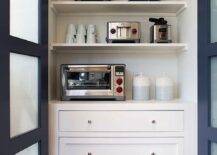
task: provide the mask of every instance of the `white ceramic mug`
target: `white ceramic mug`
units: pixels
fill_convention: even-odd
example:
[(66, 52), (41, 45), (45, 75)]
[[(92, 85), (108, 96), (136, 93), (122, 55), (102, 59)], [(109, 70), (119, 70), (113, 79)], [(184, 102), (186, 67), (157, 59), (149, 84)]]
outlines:
[(71, 34), (75, 35), (76, 33), (76, 26), (74, 24), (70, 24), (68, 25), (67, 34)]
[(66, 43), (75, 43), (76, 30), (76, 26), (73, 24), (69, 24), (67, 30), (66, 39)]
[(84, 25), (83, 24), (79, 24), (81, 25), (78, 25), (77, 34), (76, 40), (78, 44), (82, 44), (85, 43), (86, 30)]
[(81, 24), (79, 24), (77, 30), (77, 34), (84, 34), (85, 35), (86, 34), (86, 30), (85, 25)]
[(87, 28), (87, 43), (96, 43), (96, 26), (94, 25), (88, 25)]
[(66, 41), (65, 41), (67, 44), (74, 43), (74, 39), (72, 35), (67, 34), (66, 37)]

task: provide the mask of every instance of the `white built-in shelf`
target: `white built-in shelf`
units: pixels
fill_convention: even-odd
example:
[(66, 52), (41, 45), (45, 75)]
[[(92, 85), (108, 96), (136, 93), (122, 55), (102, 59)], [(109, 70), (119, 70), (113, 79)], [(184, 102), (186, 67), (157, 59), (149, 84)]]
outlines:
[(51, 8), (57, 12), (58, 13), (173, 13), (177, 14), (179, 13), (187, 7), (187, 2), (185, 1), (180, 0), (174, 1), (176, 0), (170, 1), (119, 1), (103, 1), (99, 2), (77, 1), (68, 1), (62, 0), (60, 1), (55, 1), (51, 2)]
[(55, 52), (61, 52), (80, 53), (135, 53), (133, 52), (140, 53), (177, 53), (182, 52), (187, 50), (187, 44), (181, 43), (166, 43), (162, 44), (142, 43), (121, 43), (109, 44), (105, 43), (87, 44), (72, 44), (58, 43), (54, 43), (51, 47), (51, 49)]

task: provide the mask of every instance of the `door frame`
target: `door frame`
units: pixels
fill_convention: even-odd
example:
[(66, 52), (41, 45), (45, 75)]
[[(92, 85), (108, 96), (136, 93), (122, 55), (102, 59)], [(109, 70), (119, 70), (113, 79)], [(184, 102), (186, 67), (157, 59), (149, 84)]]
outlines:
[(217, 44), (215, 43), (211, 43), (211, 14), (210, 5), (211, 0), (198, 0), (198, 155), (210, 155), (210, 142), (217, 142), (217, 129), (210, 127), (210, 123), (211, 95), (211, 74), (210, 65), (211, 67), (210, 61), (212, 57), (217, 56)]
[[(48, 0), (39, 0), (39, 44), (38, 44), (11, 36), (10, 35), (10, 0), (0, 0), (0, 35), (1, 33), (0, 42), (1, 42), (0, 47), (0, 86), (1, 84), (0, 93), (0, 120), (1, 124), (0, 131), (0, 147), (0, 154), (11, 155), (23, 150), (38, 142), (40, 150), (39, 151), (40, 155), (48, 155)], [(39, 128), (18, 136), (10, 138), (10, 52), (32, 56), (39, 57), (39, 80), (39, 98)]]

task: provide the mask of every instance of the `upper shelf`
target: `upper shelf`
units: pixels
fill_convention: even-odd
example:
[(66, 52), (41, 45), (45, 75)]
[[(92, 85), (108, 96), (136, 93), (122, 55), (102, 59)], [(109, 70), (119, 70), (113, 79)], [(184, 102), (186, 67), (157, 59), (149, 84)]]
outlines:
[(182, 52), (187, 50), (187, 45), (183, 43), (156, 44), (150, 43), (140, 43), (136, 44), (130, 43), (125, 44), (123, 43), (109, 44), (105, 43), (89, 44), (72, 44), (58, 43), (54, 43), (51, 48), (56, 52), (61, 52), (61, 53), (65, 51), (65, 52), (74, 53), (123, 53), (151, 53), (177, 53)]
[(183, 1), (132, 1), (103, 1), (99, 2), (95, 1), (96, 2), (84, 1), (67, 1), (61, 0), (63, 1), (53, 1), (51, 4), (51, 8), (52, 8), (58, 13), (130, 13), (173, 13), (177, 14), (183, 10), (187, 7), (187, 2)]

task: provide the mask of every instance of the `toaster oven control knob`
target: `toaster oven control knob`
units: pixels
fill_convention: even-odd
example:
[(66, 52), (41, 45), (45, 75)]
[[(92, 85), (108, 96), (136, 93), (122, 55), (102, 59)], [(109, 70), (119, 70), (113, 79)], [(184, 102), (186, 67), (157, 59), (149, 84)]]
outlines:
[(123, 90), (123, 88), (121, 87), (117, 87), (116, 90), (116, 92), (121, 93)]
[(137, 34), (137, 29), (132, 29), (132, 34)]
[(116, 83), (119, 85), (121, 85), (123, 82), (124, 81), (120, 78), (116, 80)]
[(116, 32), (116, 30), (114, 28), (110, 30), (111, 34), (115, 34)]

